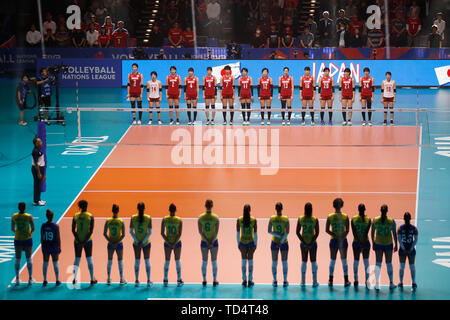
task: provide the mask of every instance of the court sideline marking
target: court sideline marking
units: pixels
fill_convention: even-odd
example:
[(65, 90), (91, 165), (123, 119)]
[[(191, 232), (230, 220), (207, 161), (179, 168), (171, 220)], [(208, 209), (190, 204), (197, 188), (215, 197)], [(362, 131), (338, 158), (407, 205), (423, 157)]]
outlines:
[[(102, 166), (110, 156), (115, 149), (116, 147), (126, 135), (130, 129), (131, 127), (130, 125), (118, 141), (117, 143), (111, 150), (92, 175), (83, 187), (79, 192), (74, 198), (73, 200), (61, 216), (56, 223), (56, 224), (60, 224), (59, 223), (63, 217), (64, 217), (75, 202), (97, 173)], [(31, 259), (33, 259), (34, 255), (37, 253), (41, 246), (40, 242), (38, 246), (32, 254)], [(19, 271), (19, 276), (25, 268), (26, 266), (26, 262)], [(15, 283), (16, 277), (15, 275), (11, 282), (8, 286), (9, 288), (11, 285), (11, 283)]]

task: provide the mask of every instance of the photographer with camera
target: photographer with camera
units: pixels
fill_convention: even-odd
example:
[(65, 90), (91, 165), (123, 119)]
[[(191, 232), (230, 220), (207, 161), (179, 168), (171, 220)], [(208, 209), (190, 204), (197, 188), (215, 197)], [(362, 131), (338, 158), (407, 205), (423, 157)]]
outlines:
[(42, 120), (42, 110), (45, 114), (44, 119), (49, 126), (50, 122), (48, 116), (48, 109), (51, 105), (51, 99), (53, 82), (51, 78), (48, 76), (48, 72), (47, 68), (40, 68), (40, 74), (37, 78), (36, 84), (38, 87), (39, 115), (39, 119)]

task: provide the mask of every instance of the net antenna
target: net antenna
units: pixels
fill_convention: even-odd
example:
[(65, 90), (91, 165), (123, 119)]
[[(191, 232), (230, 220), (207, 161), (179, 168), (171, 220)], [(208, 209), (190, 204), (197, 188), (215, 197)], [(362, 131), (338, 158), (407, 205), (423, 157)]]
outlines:
[(197, 59), (197, 36), (196, 28), (195, 9), (195, 1), (193, 0), (191, 0), (191, 5), (192, 23), (192, 29), (194, 36), (194, 59)]
[(46, 59), (46, 53), (44, 39), (44, 34), (42, 16), (42, 11), (41, 0), (37, 0), (38, 12), (39, 24), (41, 36), (41, 45), (42, 59)]

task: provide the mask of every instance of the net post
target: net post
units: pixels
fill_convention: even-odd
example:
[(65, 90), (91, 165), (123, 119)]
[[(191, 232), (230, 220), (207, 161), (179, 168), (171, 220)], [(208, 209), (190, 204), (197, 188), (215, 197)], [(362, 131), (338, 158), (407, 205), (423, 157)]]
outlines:
[(81, 143), (81, 112), (79, 106), (79, 92), (78, 87), (79, 89), (78, 82), (77, 80), (76, 82), (76, 96), (77, 114), (77, 123), (78, 139), (78, 143)]

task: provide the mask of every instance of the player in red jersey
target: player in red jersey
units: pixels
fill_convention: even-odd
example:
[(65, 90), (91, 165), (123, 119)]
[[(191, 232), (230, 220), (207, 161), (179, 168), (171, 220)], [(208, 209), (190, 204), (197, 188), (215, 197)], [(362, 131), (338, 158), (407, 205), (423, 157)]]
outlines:
[[(227, 65), (228, 66), (224, 66), (225, 74), (221, 79), (221, 83), (222, 93), (221, 91), (223, 110), (227, 109), (228, 105), (230, 109), (234, 109), (234, 96), (235, 92), (234, 91), (235, 79), (231, 72), (231, 67)], [(224, 111), (223, 112), (224, 125), (227, 125), (226, 114), (228, 112)], [(231, 112), (230, 117), (230, 124), (231, 126), (234, 116), (234, 112)]]
[[(211, 105), (211, 109), (215, 109), (215, 103), (217, 96), (217, 79), (212, 74), (212, 67), (207, 67), (207, 74), (203, 79), (203, 98), (205, 102), (205, 109), (209, 109)], [(212, 117), (210, 121), (209, 115), (210, 111), (206, 111), (207, 125), (214, 125), (215, 111), (212, 111)]]
[[(373, 100), (374, 84), (374, 79), (370, 75), (370, 69), (366, 66), (363, 71), (364, 71), (364, 76), (360, 78), (360, 89), (359, 87), (360, 95), (360, 99), (361, 105), (363, 109), (371, 109), (372, 104)], [(371, 122), (372, 114), (370, 110), (368, 113), (368, 120), (367, 124), (372, 127), (372, 120)], [(366, 124), (366, 112), (362, 112), (363, 121), (362, 125), (365, 126)]]
[[(285, 67), (283, 70), (283, 75), (279, 79), (279, 91), (278, 98), (281, 102), (282, 109), (286, 109), (286, 104), (288, 109), (292, 108), (291, 107), (294, 91), (294, 82), (293, 77), (289, 75), (289, 68)], [(288, 113), (288, 119), (286, 123), (288, 125), (290, 125), (291, 116), (292, 112), (290, 110)], [(285, 125), (285, 113), (286, 112), (282, 111), (282, 125)]]
[[(340, 78), (339, 83), (340, 98), (342, 105), (342, 109), (352, 109), (352, 105), (354, 101), (354, 97), (355, 85), (352, 77), (350, 76), (351, 72), (349, 68), (345, 68), (344, 72), (344, 76)], [(346, 114), (345, 110), (342, 114), (344, 120), (342, 124), (344, 126), (348, 124), (350, 126), (352, 125), (351, 120), (352, 116), (352, 112), (350, 110), (349, 114), (348, 123), (347, 121)]]
[[(171, 74), (167, 76), (166, 81), (167, 88), (166, 93), (166, 97), (168, 100), (169, 108), (173, 108), (175, 103), (176, 115), (176, 124), (178, 125), (180, 124), (179, 119), (179, 102), (181, 94), (181, 85), (182, 85), (180, 76), (176, 74), (176, 67), (171, 65), (170, 70)], [(170, 112), (170, 125), (172, 125), (174, 121), (173, 120), (173, 112)]]
[[(325, 109), (326, 104), (329, 110), (333, 109), (332, 108), (332, 104), (334, 99), (334, 80), (329, 74), (330, 70), (327, 66), (323, 71), (323, 75), (319, 79), (319, 90), (321, 109)], [(329, 111), (329, 120), (328, 124), (332, 126), (332, 120), (333, 112)], [(324, 116), (324, 112), (320, 112), (321, 120), (321, 125), (325, 125)]]
[[(194, 70), (191, 66), (188, 70), (189, 76), (184, 79), (184, 89), (185, 93), (184, 96), (188, 109), (190, 109), (192, 104), (193, 109), (197, 109), (197, 105), (199, 93), (199, 81), (198, 77), (194, 76)], [(193, 125), (196, 120), (197, 116), (197, 111), (194, 111), (194, 117), (192, 122), (192, 112), (188, 111), (188, 125)]]
[[(302, 103), (302, 109), (306, 109), (309, 103), (309, 109), (313, 109), (314, 102), (315, 96), (314, 92), (315, 90), (315, 79), (310, 73), (310, 67), (306, 66), (304, 69), (305, 75), (300, 78), (300, 96)], [(314, 116), (314, 112), (310, 112), (311, 116), (311, 125), (315, 125)], [(302, 111), (302, 125), (305, 125), (305, 118), (306, 112)]]
[[(138, 64), (133, 62), (132, 68), (133, 72), (128, 75), (127, 94), (127, 100), (129, 100), (131, 104), (132, 109), (135, 109), (136, 105), (136, 101), (137, 99), (138, 108), (142, 110), (142, 105), (143, 83), (143, 75), (138, 72)], [(137, 122), (138, 126), (141, 124), (142, 116), (142, 111), (139, 111), (139, 119)], [(133, 125), (136, 125), (136, 116), (134, 111), (132, 112), (133, 120)]]
[[(152, 71), (151, 74), (151, 78), (152, 79), (147, 82), (147, 99), (149, 103), (149, 108), (153, 108), (155, 104), (158, 110), (160, 107), (160, 103), (162, 99), (162, 84), (160, 80), (157, 80), (157, 75), (156, 71)], [(161, 119), (161, 115), (160, 111), (157, 112), (158, 116), (158, 124), (160, 125), (162, 124)], [(151, 125), (152, 123), (152, 111), (150, 111), (149, 114), (149, 120), (148, 124)]]
[[(238, 82), (238, 94), (242, 109), (246, 109), (250, 110), (251, 102), (253, 102), (253, 91), (252, 84), (253, 86), (252, 78), (248, 74), (248, 69), (243, 67), (241, 71), (242, 75)], [(243, 125), (249, 125), (250, 115), (250, 111), (246, 112), (242, 110), (243, 121)]]
[[(386, 110), (389, 109), (391, 110), (390, 115), (390, 125), (393, 126), (394, 124), (394, 111), (393, 113), (394, 104), (396, 100), (396, 83), (395, 81), (391, 79), (391, 72), (387, 71), (385, 75), (386, 75), (386, 79), (382, 81), (381, 88), (381, 102)], [(384, 112), (384, 126), (388, 125), (387, 124), (387, 112)]]
[[(258, 95), (261, 105), (261, 109), (266, 109), (270, 110), (273, 96), (273, 82), (272, 78), (268, 77), (269, 72), (268, 68), (263, 68), (262, 71), (263, 76), (258, 80)], [(268, 114), (268, 118), (267, 125), (270, 125), (271, 112), (269, 111)], [(261, 119), (261, 125), (264, 125), (264, 112), (261, 112), (262, 121)]]

